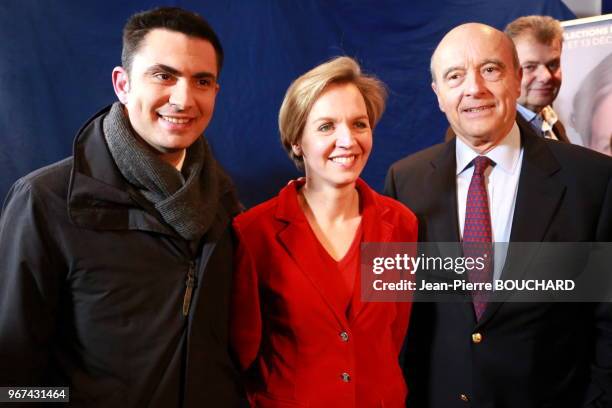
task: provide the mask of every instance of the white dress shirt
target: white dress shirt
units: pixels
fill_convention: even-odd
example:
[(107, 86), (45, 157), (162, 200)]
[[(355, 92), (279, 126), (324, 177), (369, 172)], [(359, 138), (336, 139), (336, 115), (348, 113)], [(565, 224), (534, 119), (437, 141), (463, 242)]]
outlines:
[[(515, 122), (510, 132), (499, 144), (484, 155), (496, 163), (485, 170), (485, 182), (488, 195), (491, 220), (492, 236), (493, 242), (509, 242), (523, 156), (518, 125)], [(467, 195), (474, 168), (472, 161), (479, 154), (466, 144), (461, 138), (456, 137), (456, 161), (457, 165), (456, 172), (459, 229), (462, 239), (465, 220)], [(499, 279), (505, 261), (506, 251), (495, 250), (493, 279)]]

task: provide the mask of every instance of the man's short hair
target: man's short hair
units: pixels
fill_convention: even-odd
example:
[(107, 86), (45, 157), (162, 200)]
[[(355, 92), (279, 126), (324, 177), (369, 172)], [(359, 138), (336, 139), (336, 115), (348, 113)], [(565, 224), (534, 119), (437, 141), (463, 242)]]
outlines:
[(349, 83), (357, 87), (364, 99), (368, 116), (369, 125), (373, 130), (384, 112), (387, 93), (384, 84), (375, 77), (363, 74), (357, 62), (348, 56), (337, 57), (310, 70), (295, 80), (288, 88), (280, 109), (278, 120), (281, 142), (290, 157), (299, 169), (303, 169), (303, 158), (294, 154), (292, 146), (298, 143), (301, 139), (307, 118), (315, 102), (329, 85)]
[(561, 26), (559, 21), (549, 16), (531, 15), (527, 16), (521, 17), (509, 23), (504, 30), (507, 35), (514, 40), (515, 39), (522, 36), (527, 35), (534, 37), (539, 43), (547, 45), (558, 39), (562, 45), (563, 39), (563, 29)]
[(211, 43), (215, 51), (217, 63), (217, 76), (219, 76), (223, 62), (223, 50), (220, 42), (216, 34), (210, 25), (198, 14), (176, 7), (160, 7), (135, 14), (129, 18), (123, 30), (122, 65), (129, 75), (134, 54), (138, 51), (145, 37), (151, 30), (158, 29), (164, 29), (181, 33), (191, 37), (195, 37), (203, 39)]

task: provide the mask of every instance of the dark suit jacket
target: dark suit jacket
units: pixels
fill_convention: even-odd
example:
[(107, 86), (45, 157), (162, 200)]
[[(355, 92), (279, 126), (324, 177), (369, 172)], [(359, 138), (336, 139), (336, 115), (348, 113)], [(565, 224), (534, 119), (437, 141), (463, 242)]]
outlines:
[(563, 124), (559, 119), (553, 126), (553, 131), (554, 133), (557, 137), (559, 141), (567, 143), (571, 143), (567, 135), (565, 128)]
[[(406, 372), (411, 393), (408, 406), (414, 408), (493, 407), (497, 408), (578, 407), (590, 403), (594, 406), (610, 406), (612, 399), (612, 311), (610, 304), (576, 303), (506, 303), (490, 303), (481, 320), (477, 323), (470, 303), (415, 303), (407, 343)], [(530, 126), (518, 120), (524, 152), (511, 234), (511, 242), (568, 242), (612, 240), (612, 159), (578, 146), (547, 140), (535, 135)], [(433, 242), (458, 242), (460, 237), (457, 217), (455, 139), (401, 159), (390, 168), (386, 181), (385, 192), (410, 207), (419, 217), (419, 240)], [(483, 336), (479, 343), (472, 342), (472, 334), (478, 332)]]
[[(251, 403), (260, 408), (285, 407), (400, 407), (404, 405), (407, 390), (398, 359), (406, 331), (411, 303), (375, 302), (361, 302), (360, 274), (355, 275), (355, 287), (348, 311), (341, 301), (344, 284), (341, 277), (329, 269), (297, 199), (297, 182), (292, 182), (276, 197), (235, 218), (234, 226), (239, 243), (236, 260), (231, 337), (233, 348), (243, 370), (249, 370), (254, 378), (246, 385)], [(359, 179), (358, 184), (362, 209), (363, 242), (415, 242), (417, 235), (416, 215), (398, 202), (375, 192)]]

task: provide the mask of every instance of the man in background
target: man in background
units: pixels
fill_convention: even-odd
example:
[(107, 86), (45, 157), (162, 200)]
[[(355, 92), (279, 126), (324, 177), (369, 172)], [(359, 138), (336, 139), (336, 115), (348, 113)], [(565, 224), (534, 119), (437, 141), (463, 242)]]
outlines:
[[(584, 148), (543, 138), (527, 123), (517, 120), (516, 103), (521, 91), (521, 71), (513, 43), (504, 33), (483, 24), (470, 23), (459, 26), (447, 33), (436, 49), (431, 60), (432, 86), (439, 104), (457, 137), (409, 156), (390, 166), (384, 191), (413, 210), (419, 219), (419, 241), (438, 243), (453, 242), (486, 246), (498, 242), (608, 242), (612, 240), (612, 159)], [(612, 402), (612, 311), (609, 303), (585, 303), (487, 302), (487, 298), (467, 297), (472, 302), (418, 302), (414, 304), (408, 334), (405, 368), (410, 392), (407, 407), (428, 408), (501, 407), (543, 408), (609, 407)], [(512, 278), (505, 273), (515, 268), (501, 268), (520, 264), (523, 254), (495, 252), (494, 267), (484, 268), (482, 275), (467, 273), (470, 282), (483, 283)]]
[(506, 34), (511, 38), (515, 45), (522, 70), (521, 93), (518, 99), (517, 110), (526, 121), (543, 137), (565, 142), (569, 142), (564, 126), (552, 108), (552, 104), (559, 93), (562, 82), (561, 55), (563, 40), (563, 30), (558, 20), (548, 16), (531, 15), (518, 18), (507, 25), (505, 29)]
[(231, 407), (237, 405), (239, 390), (236, 373), (228, 354), (228, 299), (231, 281), (233, 246), (230, 231), (230, 219), (239, 209), (232, 182), (216, 162), (203, 134), (212, 118), (224, 53), (218, 38), (206, 21), (196, 14), (177, 8), (159, 8), (131, 16), (123, 31), (122, 66), (112, 70), (113, 87), (119, 100), (86, 122), (75, 138), (73, 156), (34, 172), (15, 182), (6, 199), (0, 222), (0, 386), (69, 386), (71, 406), (86, 407)]

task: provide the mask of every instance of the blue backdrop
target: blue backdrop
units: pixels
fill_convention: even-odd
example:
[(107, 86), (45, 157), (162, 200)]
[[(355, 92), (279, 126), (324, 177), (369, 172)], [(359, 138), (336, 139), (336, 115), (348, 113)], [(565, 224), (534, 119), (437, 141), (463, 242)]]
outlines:
[[(487, 0), (406, 1), (310, 0), (257, 0), (193, 1), (163, 3), (191, 9), (203, 15), (218, 32), (226, 52), (226, 62), (220, 78), (221, 87), (213, 120), (206, 133), (217, 157), (236, 182), (242, 201), (249, 206), (271, 197), (290, 179), (299, 175), (281, 148), (277, 127), (277, 113), (286, 90), (291, 81), (307, 70), (333, 56), (348, 55), (357, 58), (365, 70), (375, 74), (387, 84), (390, 93), (387, 110), (375, 132), (374, 150), (362, 177), (375, 188), (381, 190), (387, 168), (395, 160), (442, 140), (447, 123), (438, 107), (430, 87), (429, 58), (436, 44), (449, 29), (462, 22), (479, 21), (501, 28), (514, 18), (528, 14), (547, 14), (562, 20), (575, 17), (560, 0), (516, 0), (500, 2)], [(121, 29), (130, 14), (162, 4), (148, 1), (69, 1), (3, 0), (0, 5), (0, 134), (2, 145), (0, 152), (0, 196), (4, 196), (14, 181), (32, 170), (70, 155), (73, 136), (85, 120), (103, 106), (116, 100), (111, 83), (111, 69), (120, 63)]]

